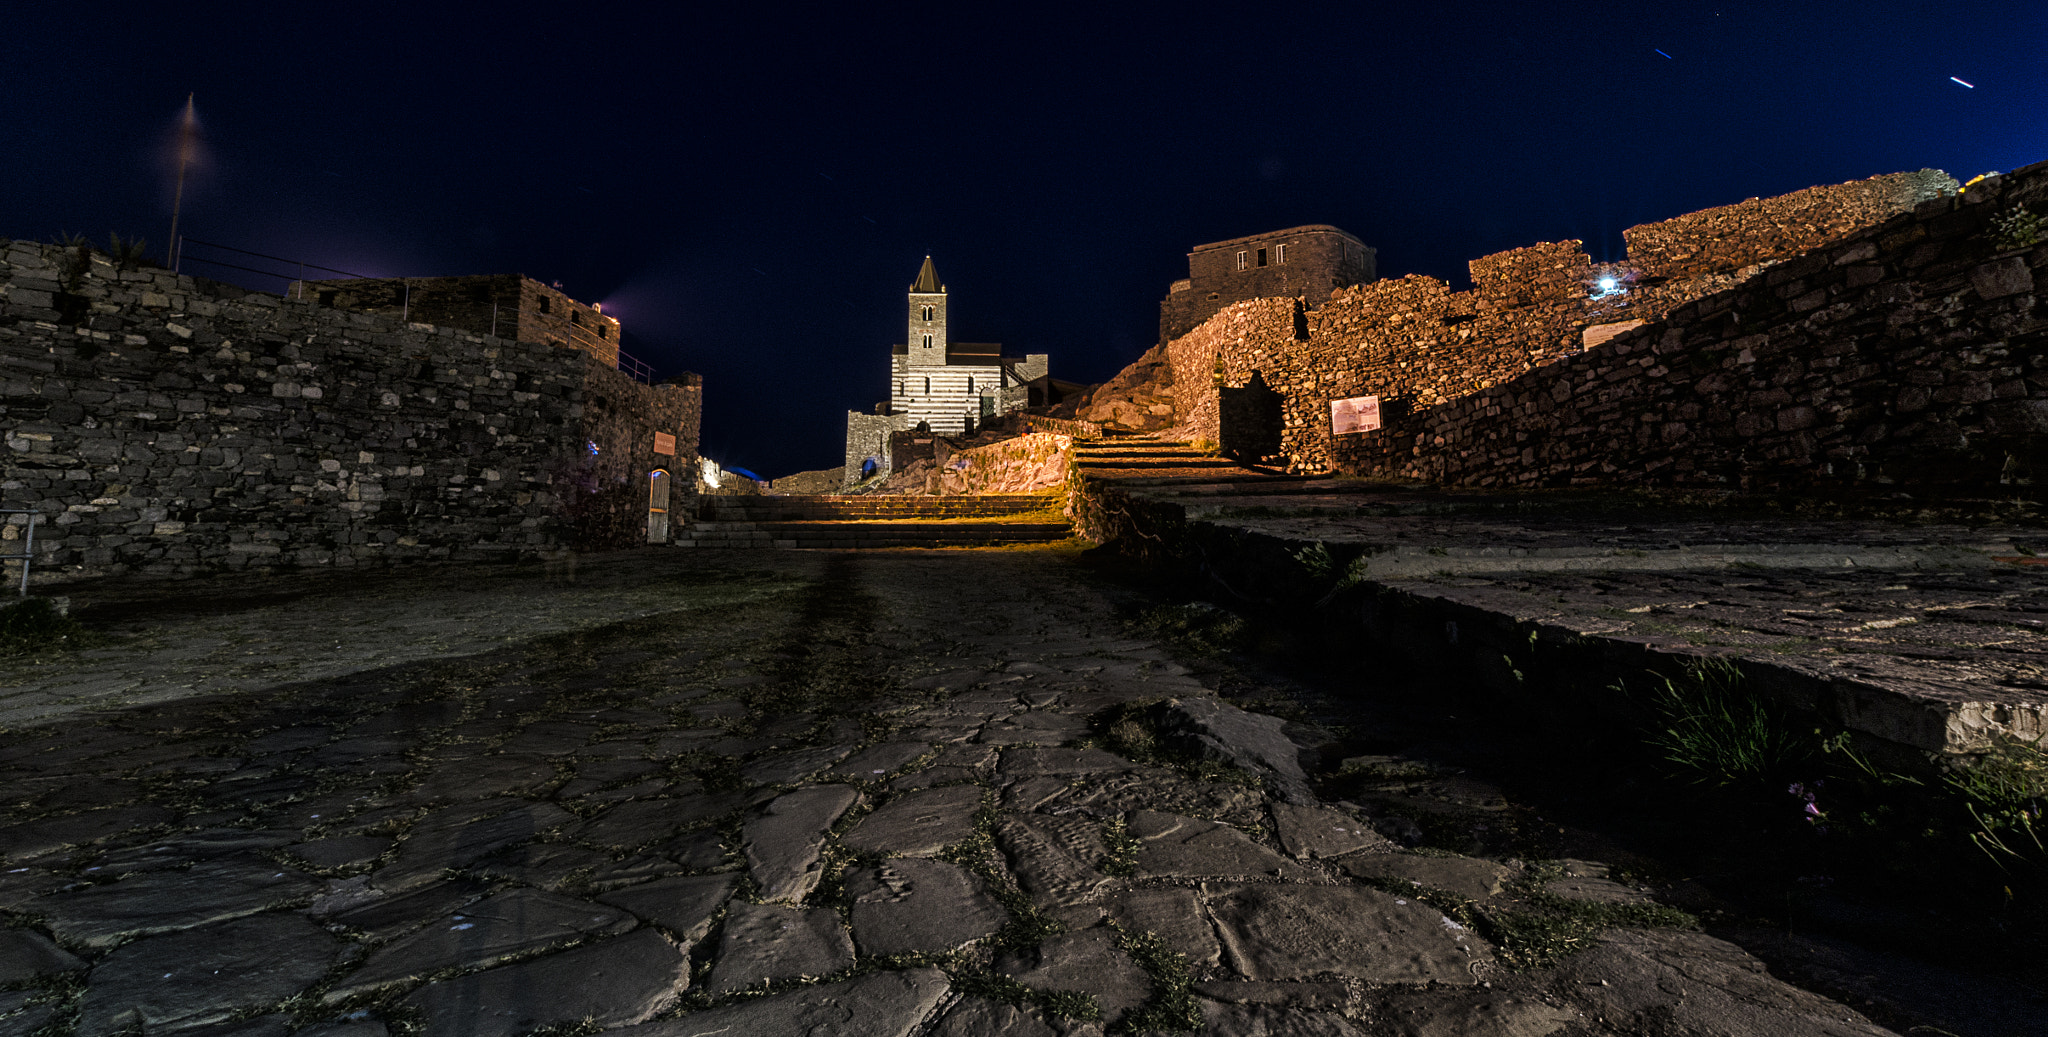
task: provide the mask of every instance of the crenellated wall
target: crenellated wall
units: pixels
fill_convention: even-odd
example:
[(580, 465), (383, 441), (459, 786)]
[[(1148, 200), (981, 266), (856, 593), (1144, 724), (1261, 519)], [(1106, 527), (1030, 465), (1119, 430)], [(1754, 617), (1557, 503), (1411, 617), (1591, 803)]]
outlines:
[[(184, 574), (252, 565), (346, 566), (424, 559), (492, 557), (557, 548), (622, 546), (645, 539), (649, 473), (693, 468), (701, 413), (701, 382), (692, 374), (661, 386), (644, 386), (583, 352), (536, 342), (519, 342), (254, 292), (157, 269), (119, 270), (100, 253), (0, 240), (0, 506), (39, 510), (36, 581), (128, 572)], [(0, 539), (16, 541), (26, 517), (11, 515)], [(682, 479), (670, 508), (686, 512), (688, 479)], [(656, 433), (674, 437), (673, 455), (656, 454)]]
[[(1630, 261), (1598, 268), (1575, 241), (1538, 244), (1471, 261), (1474, 288), (1457, 292), (1438, 279), (1413, 274), (1339, 289), (1320, 308), (1304, 309), (1293, 299), (1256, 299), (1234, 304), (1167, 347), (1175, 393), (1175, 429), (1187, 438), (1224, 441), (1215, 399), (1219, 388), (1244, 386), (1255, 372), (1285, 399), (1281, 454), (1295, 471), (1321, 471), (1333, 467), (1328, 406), (1330, 399), (1369, 394), (1381, 397), (1389, 415), (1421, 411), (1495, 386), (1579, 353), (1634, 322), (1659, 320), (1678, 307), (1742, 283), (1770, 265), (1906, 211), (1955, 187), (1944, 173), (1924, 169), (1749, 201), (1626, 230)], [(1601, 293), (1600, 277), (1611, 276), (1622, 291)]]

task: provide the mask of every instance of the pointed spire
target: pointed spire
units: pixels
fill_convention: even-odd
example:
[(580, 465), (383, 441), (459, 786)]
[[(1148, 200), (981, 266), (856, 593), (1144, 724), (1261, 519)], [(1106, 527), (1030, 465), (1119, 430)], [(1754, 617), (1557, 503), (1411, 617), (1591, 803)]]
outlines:
[(912, 293), (925, 294), (933, 294), (943, 292), (944, 288), (938, 277), (931, 258), (928, 254), (925, 258), (914, 285), (910, 289)]

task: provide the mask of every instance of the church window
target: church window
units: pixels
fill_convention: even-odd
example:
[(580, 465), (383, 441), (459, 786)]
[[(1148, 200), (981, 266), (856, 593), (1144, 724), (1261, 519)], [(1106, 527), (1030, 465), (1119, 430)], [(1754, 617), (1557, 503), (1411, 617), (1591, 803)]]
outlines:
[(896, 390), (895, 395), (899, 397), (903, 396), (905, 391), (904, 383), (898, 382), (896, 385)]
[(1241, 271), (1248, 269), (1248, 253), (1244, 251), (1240, 251), (1236, 254), (1237, 262), (1237, 269)]
[(1276, 247), (1276, 264), (1284, 264), (1287, 262), (1287, 244), (1281, 244)]
[(1263, 267), (1268, 265), (1268, 249), (1264, 248), (1257, 249), (1256, 262), (1259, 267)]
[(974, 376), (967, 376), (967, 393), (971, 395), (975, 390)]
[(929, 334), (923, 335), (922, 346), (928, 349), (933, 346), (933, 336)]
[(935, 314), (935, 307), (928, 305), (921, 307), (921, 320), (928, 322), (934, 320)]
[(928, 376), (924, 378), (924, 387), (923, 391), (928, 396), (931, 392), (931, 380)]

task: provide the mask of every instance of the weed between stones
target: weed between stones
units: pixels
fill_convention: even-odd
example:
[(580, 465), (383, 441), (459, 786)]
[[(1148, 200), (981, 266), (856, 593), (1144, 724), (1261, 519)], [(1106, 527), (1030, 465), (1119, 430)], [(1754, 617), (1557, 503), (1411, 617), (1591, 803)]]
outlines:
[(1118, 944), (1151, 980), (1154, 993), (1145, 1003), (1131, 1010), (1109, 1027), (1107, 1032), (1113, 1034), (1135, 1034), (1160, 1031), (1185, 1032), (1199, 1028), (1203, 1021), (1200, 1005), (1190, 992), (1192, 973), (1186, 957), (1174, 951), (1154, 932), (1129, 930), (1112, 920), (1106, 923), (1116, 935)]
[(0, 607), (0, 657), (35, 656), (96, 646), (106, 641), (104, 637), (90, 632), (78, 621), (59, 612), (51, 599), (35, 597)]

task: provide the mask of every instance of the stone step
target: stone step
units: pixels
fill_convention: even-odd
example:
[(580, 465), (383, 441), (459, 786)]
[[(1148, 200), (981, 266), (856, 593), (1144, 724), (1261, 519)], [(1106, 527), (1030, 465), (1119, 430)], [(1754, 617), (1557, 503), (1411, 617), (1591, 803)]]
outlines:
[(743, 497), (706, 497), (701, 499), (698, 512), (705, 519), (737, 521), (815, 521), (880, 519), (960, 519), (997, 518), (1057, 510), (1063, 506), (1065, 500), (1057, 494), (1008, 494), (941, 497), (845, 497), (828, 495)]
[(685, 530), (676, 547), (868, 549), (890, 547), (953, 547), (1004, 544), (1057, 542), (1072, 536), (1071, 526), (1063, 522), (796, 522), (699, 522)]

